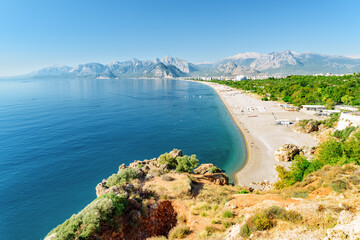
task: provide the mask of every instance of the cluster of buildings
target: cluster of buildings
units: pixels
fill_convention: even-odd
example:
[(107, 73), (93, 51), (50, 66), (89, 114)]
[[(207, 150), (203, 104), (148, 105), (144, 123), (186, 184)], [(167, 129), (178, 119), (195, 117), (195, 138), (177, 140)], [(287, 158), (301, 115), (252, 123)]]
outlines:
[(356, 127), (360, 126), (360, 113), (358, 107), (345, 105), (337, 105), (334, 107), (336, 108), (331, 110), (326, 108), (324, 105), (302, 105), (301, 110), (301, 111), (312, 114), (315, 114), (319, 116), (329, 116), (336, 113), (340, 114), (339, 121), (336, 129), (338, 130), (342, 130), (346, 128), (347, 127), (352, 126)]
[[(226, 76), (209, 76), (189, 77), (183, 77), (180, 79), (189, 80), (202, 80), (206, 81), (217, 80), (231, 80), (235, 81), (250, 80), (260, 80), (267, 79), (271, 77), (276, 78), (285, 78), (288, 76), (292, 76), (290, 75), (276, 74), (272, 74), (268, 75), (265, 73), (258, 73), (260, 74), (252, 75), (246, 75)], [(325, 74), (313, 74), (313, 76), (344, 76), (349, 74), (339, 74), (327, 73)]]
[(319, 116), (330, 116), (331, 114), (345, 112), (353, 112), (353, 113), (358, 111), (358, 108), (354, 106), (342, 105), (336, 105), (334, 110), (325, 109), (327, 108), (323, 105), (302, 105), (302, 111), (307, 112), (305, 113), (315, 114)]

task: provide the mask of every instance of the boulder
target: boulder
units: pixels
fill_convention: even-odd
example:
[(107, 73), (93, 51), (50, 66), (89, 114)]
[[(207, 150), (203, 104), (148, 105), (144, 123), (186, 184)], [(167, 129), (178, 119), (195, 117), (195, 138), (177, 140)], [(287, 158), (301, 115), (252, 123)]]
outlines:
[(195, 174), (204, 174), (209, 171), (210, 168), (214, 167), (214, 165), (210, 163), (211, 164), (201, 164), (200, 166), (193, 170)]
[(318, 126), (319, 126), (317, 121), (314, 121), (313, 120), (309, 121), (305, 126), (304, 129), (304, 133), (310, 133), (316, 131), (320, 130), (319, 129)]
[(229, 183), (229, 178), (223, 173), (213, 173), (206, 172), (204, 176), (206, 178), (210, 181), (216, 184), (217, 185), (228, 185)]
[(349, 211), (344, 210), (340, 212), (340, 215), (337, 221), (337, 225), (333, 228), (332, 229), (328, 229), (327, 233), (327, 237), (326, 239), (360, 239), (360, 214), (354, 214), (349, 212)]
[(162, 164), (161, 166), (160, 164), (159, 170), (161, 173), (165, 173), (169, 171), (170, 171), (171, 168), (170, 167), (168, 164)]
[(126, 165), (125, 164), (121, 164), (119, 167), (119, 171), (121, 171), (126, 168)]
[(296, 145), (292, 144), (285, 144), (276, 151), (274, 155), (275, 159), (276, 160), (280, 162), (287, 162), (292, 161), (295, 156), (296, 155), (300, 153), (300, 150)]
[(128, 194), (127, 191), (121, 186), (115, 186), (107, 187), (106, 184), (106, 180), (104, 179), (103, 181), (96, 186), (96, 196), (98, 197), (105, 194), (110, 193), (115, 193), (117, 195), (125, 195), (127, 198)]
[(294, 124), (293, 130), (297, 132), (305, 133), (309, 133), (320, 130), (319, 129), (319, 122), (315, 121), (316, 120), (311, 120), (306, 123), (304, 127), (303, 123), (304, 124), (303, 120)]
[(184, 155), (182, 155), (182, 150), (174, 149), (169, 153), (173, 158), (177, 159), (176, 158), (180, 156), (180, 157)]

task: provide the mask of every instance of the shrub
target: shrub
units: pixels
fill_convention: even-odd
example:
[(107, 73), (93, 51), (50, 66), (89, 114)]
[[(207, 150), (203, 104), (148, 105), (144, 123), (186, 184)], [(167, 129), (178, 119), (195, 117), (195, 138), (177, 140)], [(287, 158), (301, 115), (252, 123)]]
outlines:
[(354, 185), (359, 185), (360, 183), (360, 178), (359, 177), (355, 175), (351, 175), (350, 177), (349, 175), (349, 181)]
[(175, 158), (177, 162), (176, 171), (179, 172), (190, 172), (195, 168), (196, 168), (199, 163), (199, 161), (200, 160), (196, 159), (196, 155), (191, 155), (191, 157), (184, 155), (184, 156)]
[(107, 181), (106, 186), (109, 187), (117, 185), (121, 185), (130, 180), (138, 177), (135, 169), (133, 168), (127, 168), (120, 171), (116, 174), (114, 174), (107, 179)]
[(170, 168), (171, 169), (175, 169), (177, 164), (177, 163), (174, 157), (168, 153), (165, 153), (159, 156), (157, 162), (158, 160), (158, 164), (162, 165), (163, 164), (167, 164)]
[(237, 193), (242, 194), (247, 194), (250, 192), (248, 190), (244, 189), (241, 190)]
[(185, 223), (187, 221), (186, 217), (182, 215), (178, 215), (177, 219), (178, 223)]
[(255, 213), (254, 220), (254, 226), (256, 230), (260, 230), (260, 231), (269, 229), (273, 227), (274, 225), (274, 224), (269, 218), (265, 212), (261, 212), (256, 214)]
[(277, 101), (277, 97), (273, 94), (270, 95), (270, 100), (275, 101)]
[(298, 182), (302, 181), (308, 172), (307, 170), (310, 165), (310, 162), (304, 157), (302, 157), (298, 155), (296, 155), (292, 164), (289, 170), (287, 170), (282, 166), (278, 165), (276, 166), (276, 170), (278, 173), (279, 180), (275, 183), (275, 187), (279, 189), (286, 187), (291, 186)]
[(262, 101), (268, 101), (268, 98), (266, 97), (261, 98)]
[(336, 179), (335, 181), (334, 179), (330, 185), (331, 188), (336, 192), (340, 193), (345, 190), (349, 187), (347, 182), (344, 180), (340, 179)]
[(223, 225), (225, 229), (227, 229), (236, 223), (232, 222), (233, 221), (226, 221), (222, 223), (224, 224)]
[(219, 229), (214, 226), (207, 226), (206, 225), (205, 230), (208, 234), (209, 235), (210, 235), (216, 232), (217, 231), (219, 231)]
[(240, 230), (240, 236), (245, 237), (249, 237), (251, 235), (251, 231), (248, 225), (245, 223)]
[(327, 228), (331, 228), (335, 227), (337, 223), (337, 219), (332, 216), (331, 214), (327, 214), (325, 217), (324, 222), (324, 227)]
[(100, 222), (106, 220), (114, 216), (120, 216), (125, 208), (128, 201), (125, 198), (117, 196), (112, 193), (103, 195), (92, 202), (76, 215), (75, 214), (69, 219), (51, 231), (48, 236), (56, 232), (56, 236), (54, 240), (61, 239), (61, 240), (80, 239), (86, 239), (93, 233), (100, 229)]
[(223, 171), (221, 169), (215, 166), (211, 167), (208, 171), (208, 172), (213, 173), (220, 173)]
[(212, 221), (211, 219), (211, 224), (221, 224), (221, 220), (219, 219), (213, 219)]
[(222, 217), (225, 218), (233, 218), (234, 216), (234, 215), (231, 211), (227, 210), (224, 212), (223, 211)]
[(336, 130), (333, 135), (335, 135), (333, 136), (339, 139), (343, 142), (349, 137), (351, 133), (357, 129), (358, 128), (353, 126), (349, 126), (344, 129), (342, 130)]
[(187, 226), (179, 226), (174, 228), (170, 231), (169, 235), (169, 239), (181, 239), (187, 236), (190, 232), (190, 228)]
[(207, 216), (206, 212), (201, 212), (200, 215), (202, 217), (206, 217)]
[(271, 228), (276, 225), (276, 220), (279, 219), (286, 221), (290, 221), (294, 223), (298, 222), (302, 220), (302, 216), (298, 213), (294, 211), (288, 211), (285, 209), (281, 207), (277, 206), (273, 206), (269, 208), (259, 212), (249, 218), (241, 230), (241, 235), (250, 234), (255, 231), (260, 231), (267, 230)]
[(308, 192), (306, 191), (295, 191), (292, 195), (292, 197), (297, 198), (307, 198), (308, 196)]

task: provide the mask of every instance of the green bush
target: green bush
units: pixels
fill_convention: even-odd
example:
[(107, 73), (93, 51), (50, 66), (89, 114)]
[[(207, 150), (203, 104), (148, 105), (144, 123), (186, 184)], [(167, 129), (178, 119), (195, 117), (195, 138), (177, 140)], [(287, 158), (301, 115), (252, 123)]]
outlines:
[(208, 171), (208, 172), (213, 173), (220, 173), (223, 171), (221, 169), (215, 166), (211, 167)]
[(255, 214), (254, 219), (254, 225), (255, 229), (261, 231), (269, 229), (273, 227), (274, 225), (273, 221), (271, 221), (265, 212), (262, 212)]
[(288, 211), (285, 209), (281, 207), (277, 206), (273, 206), (266, 209), (255, 214), (251, 217), (250, 217), (242, 228), (241, 231), (240, 235), (245, 236), (250, 234), (255, 231), (261, 231), (270, 229), (276, 225), (276, 220), (290, 221), (291, 222), (296, 223), (302, 220), (302, 216), (298, 213), (294, 211)]
[(357, 127), (351, 126), (349, 126), (342, 130), (336, 130), (334, 133), (334, 137), (338, 138), (339, 139), (343, 142), (349, 137), (351, 133), (357, 129)]
[(250, 192), (248, 190), (244, 189), (241, 190), (237, 193), (240, 194), (247, 194)]
[(169, 239), (182, 239), (186, 237), (190, 232), (190, 228), (187, 226), (179, 226), (174, 228), (170, 231), (169, 235)]
[(275, 183), (275, 187), (279, 189), (286, 187), (291, 186), (298, 182), (302, 181), (304, 177), (308, 174), (307, 170), (310, 164), (310, 162), (304, 157), (302, 157), (298, 155), (296, 155), (292, 164), (289, 170), (286, 170), (283, 166), (277, 165), (276, 168), (277, 173), (278, 171), (278, 176), (279, 180)]
[(251, 231), (248, 225), (245, 223), (240, 230), (240, 236), (245, 237), (249, 237), (251, 235)]
[(223, 225), (225, 229), (227, 229), (236, 223), (232, 222), (233, 221), (226, 221), (222, 223), (224, 224)]
[(127, 168), (120, 171), (116, 174), (114, 174), (107, 179), (107, 181), (106, 186), (109, 187), (117, 185), (121, 185), (130, 180), (138, 177), (135, 169), (131, 168)]
[(268, 101), (268, 98), (266, 97), (261, 98), (262, 101)]
[(73, 216), (62, 224), (58, 226), (49, 233), (48, 236), (56, 233), (54, 240), (86, 239), (93, 233), (100, 230), (100, 222), (106, 220), (115, 216), (120, 216), (125, 208), (128, 201), (125, 198), (117, 196), (112, 193), (110, 194), (106, 194), (96, 199), (88, 205), (81, 211), (77, 214)]
[(176, 171), (179, 172), (190, 172), (195, 168), (196, 168), (199, 163), (199, 161), (200, 160), (196, 159), (196, 155), (191, 155), (191, 157), (184, 155), (184, 156), (175, 158), (177, 162)]
[(158, 160), (158, 164), (162, 165), (163, 164), (167, 164), (170, 168), (171, 169), (175, 169), (177, 164), (177, 162), (173, 156), (168, 153), (165, 153), (159, 156), (157, 162)]
[(223, 218), (233, 218), (234, 216), (234, 215), (230, 210), (226, 210), (222, 215)]
[(336, 179), (335, 181), (334, 179), (330, 185), (331, 188), (336, 192), (340, 193), (349, 188), (348, 184), (345, 180), (341, 179)]
[(295, 191), (292, 195), (292, 197), (297, 198), (307, 198), (308, 196), (308, 192), (306, 191)]

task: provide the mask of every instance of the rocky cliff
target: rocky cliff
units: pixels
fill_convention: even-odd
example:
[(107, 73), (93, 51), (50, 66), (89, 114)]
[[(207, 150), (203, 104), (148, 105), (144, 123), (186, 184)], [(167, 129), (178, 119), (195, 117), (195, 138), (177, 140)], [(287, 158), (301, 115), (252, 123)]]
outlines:
[[(359, 219), (360, 215), (360, 167), (352, 164), (341, 166), (327, 166), (309, 175), (302, 181), (289, 188), (278, 190), (269, 185), (261, 189), (255, 190), (250, 188), (230, 185), (227, 177), (221, 170), (212, 164), (203, 164), (197, 167), (197, 160), (195, 156), (183, 156), (182, 151), (174, 149), (170, 152), (149, 160), (135, 161), (128, 166), (123, 164), (119, 166), (118, 172), (96, 185), (97, 198), (79, 213), (74, 215), (49, 233), (45, 240), (66, 239), (164, 239), (327, 239), (359, 239), (360, 235)], [(298, 152), (294, 146), (284, 146), (288, 149)]]

